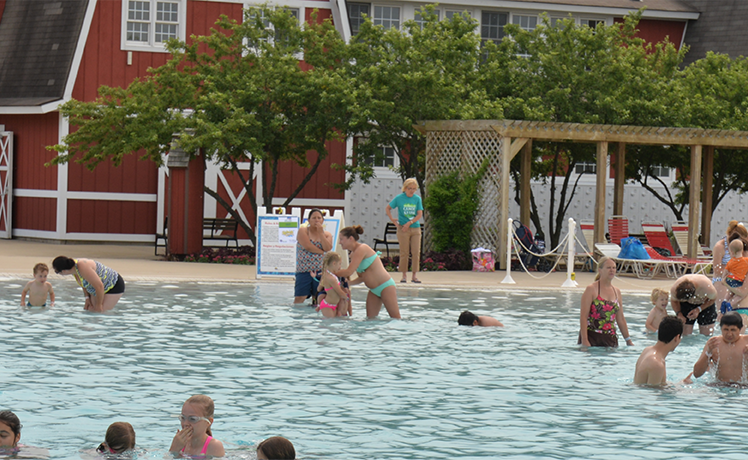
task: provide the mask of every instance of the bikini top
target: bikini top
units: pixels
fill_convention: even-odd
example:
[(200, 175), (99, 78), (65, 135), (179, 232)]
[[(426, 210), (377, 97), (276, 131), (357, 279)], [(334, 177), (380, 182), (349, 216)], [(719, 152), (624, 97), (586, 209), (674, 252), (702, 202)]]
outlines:
[[(202, 455), (206, 454), (210, 442), (213, 438), (212, 436), (208, 436), (204, 445), (200, 453)], [(186, 446), (180, 451), (183, 452), (184, 452), (186, 448)]]
[[(115, 286), (119, 276), (117, 272), (110, 268), (105, 266), (97, 261), (95, 261), (95, 271), (101, 280), (104, 287), (104, 291), (105, 293), (111, 290)], [(96, 292), (95, 287), (88, 282), (80, 273), (78, 267), (78, 260), (74, 258), (75, 265), (74, 267), (79, 281), (78, 284), (90, 294), (95, 296)]]
[(725, 248), (725, 252), (722, 258), (722, 266), (725, 267), (730, 260), (731, 256), (729, 251), (729, 247), (728, 243), (727, 238), (723, 238)]
[(358, 273), (362, 273), (368, 269), (377, 258), (381, 255), (381, 251), (377, 251), (376, 253), (362, 260), (358, 267), (356, 268), (356, 272)]
[[(340, 283), (338, 277), (328, 270), (326, 270), (328, 274), (334, 278), (337, 284), (339, 284)], [(325, 287), (324, 289), (326, 292), (335, 288), (332, 286), (328, 286), (330, 287)]]

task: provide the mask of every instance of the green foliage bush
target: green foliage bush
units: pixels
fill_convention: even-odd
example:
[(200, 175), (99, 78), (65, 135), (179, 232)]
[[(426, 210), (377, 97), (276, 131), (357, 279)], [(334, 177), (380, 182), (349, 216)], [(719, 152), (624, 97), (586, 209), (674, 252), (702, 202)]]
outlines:
[(427, 196), (425, 200), (425, 209), (429, 212), (431, 229), (436, 252), (444, 252), (451, 249), (455, 249), (465, 252), (471, 251), (471, 235), (474, 225), (475, 216), (479, 203), (478, 185), (488, 168), (490, 157), (486, 157), (478, 171), (474, 174), (461, 177), (460, 172), (456, 171), (438, 178), (429, 186)]

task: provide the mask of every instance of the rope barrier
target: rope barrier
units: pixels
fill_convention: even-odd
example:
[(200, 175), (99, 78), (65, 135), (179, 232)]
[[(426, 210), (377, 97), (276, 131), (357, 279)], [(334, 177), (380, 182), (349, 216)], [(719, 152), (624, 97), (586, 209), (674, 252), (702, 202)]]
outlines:
[[(532, 278), (538, 280), (543, 279), (553, 273), (563, 257), (557, 257), (555, 263), (548, 272), (541, 276), (537, 276), (532, 274), (527, 268), (522, 259), (519, 249), (515, 245), (515, 251), (518, 257), (520, 263), (526, 273)], [(563, 242), (567, 242), (567, 238), (564, 238)], [(537, 257), (544, 257), (541, 255)], [(554, 253), (550, 252), (549, 255)]]
[(514, 228), (510, 227), (512, 235), (514, 236), (514, 245), (513, 243), (514, 250), (523, 269), (529, 276), (535, 279), (543, 279), (553, 273), (563, 257), (557, 257), (555, 263), (545, 275), (537, 276), (530, 273), (521, 256), (521, 252), (518, 246), (520, 246), (524, 251), (533, 256), (544, 258), (553, 255), (558, 251), (560, 256), (568, 245), (568, 233), (553, 250), (544, 254), (538, 254), (532, 251), (524, 245), (517, 235)]

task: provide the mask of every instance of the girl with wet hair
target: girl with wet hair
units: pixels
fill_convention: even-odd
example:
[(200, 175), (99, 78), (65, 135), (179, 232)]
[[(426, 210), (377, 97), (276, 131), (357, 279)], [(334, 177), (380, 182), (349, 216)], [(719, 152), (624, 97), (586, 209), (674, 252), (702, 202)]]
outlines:
[(114, 422), (108, 428), (105, 437), (105, 442), (101, 443), (97, 449), (97, 452), (102, 453), (121, 453), (135, 448), (136, 438), (135, 432), (131, 424), (127, 422)]
[(18, 417), (12, 412), (8, 410), (0, 411), (0, 449), (5, 448), (16, 448), (20, 439), (22, 426)]
[(190, 456), (205, 456), (220, 457), (224, 456), (225, 452), (222, 442), (212, 436), (211, 426), (213, 422), (214, 408), (214, 401), (206, 395), (194, 395), (183, 404), (182, 411), (179, 417), (182, 429), (178, 431), (173, 440), (169, 451), (173, 453), (179, 453)]
[(257, 460), (296, 460), (296, 455), (293, 444), (286, 438), (279, 436), (274, 436), (262, 441), (257, 447)]

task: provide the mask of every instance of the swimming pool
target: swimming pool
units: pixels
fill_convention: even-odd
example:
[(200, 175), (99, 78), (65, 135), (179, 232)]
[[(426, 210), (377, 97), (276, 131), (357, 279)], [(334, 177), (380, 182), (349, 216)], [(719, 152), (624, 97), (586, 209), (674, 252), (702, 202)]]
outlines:
[[(145, 458), (162, 458), (180, 424), (175, 417), (185, 399), (196, 392), (208, 394), (216, 401), (214, 435), (225, 443), (228, 458), (254, 458), (254, 443), (275, 434), (290, 438), (303, 459), (574, 458), (744, 458), (744, 445), (740, 421), (745, 414), (743, 390), (705, 386), (708, 376), (689, 387), (662, 390), (632, 386), (634, 364), (642, 348), (655, 340), (643, 332), (650, 303), (647, 295), (624, 295), (627, 319), (636, 347), (582, 351), (576, 345), (580, 293), (412, 288), (400, 289), (402, 321), (391, 321), (383, 313), (378, 320), (364, 321), (364, 289), (355, 289), (353, 320), (323, 320), (310, 308), (290, 307), (291, 284), (242, 284), (131, 282), (114, 313), (99, 315), (83, 313), (80, 290), (71, 280), (54, 281), (58, 306), (43, 311), (18, 307), (22, 280), (3, 280), (0, 301), (4, 320), (0, 324), (0, 407), (16, 411), (24, 425), (21, 443), (48, 448), (52, 459), (81, 459), (80, 450), (98, 446), (109, 424), (119, 420), (132, 422)], [(689, 373), (706, 339), (691, 335), (668, 359), (669, 380), (681, 379)], [(456, 318), (463, 309), (497, 317), (508, 326), (504, 329), (457, 327)]]

